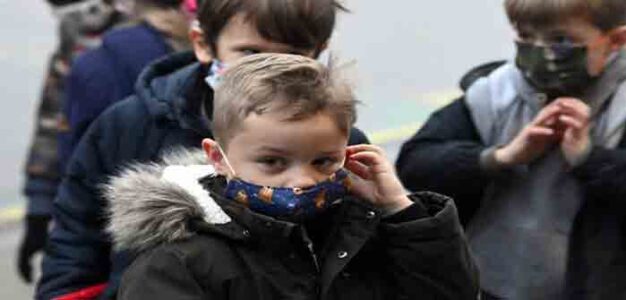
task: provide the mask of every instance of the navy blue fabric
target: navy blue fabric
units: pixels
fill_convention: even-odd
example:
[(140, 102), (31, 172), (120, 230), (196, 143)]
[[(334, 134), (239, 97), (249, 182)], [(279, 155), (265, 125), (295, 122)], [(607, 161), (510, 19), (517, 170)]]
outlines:
[[(127, 253), (114, 253), (109, 238), (103, 231), (106, 221), (105, 202), (98, 189), (107, 179), (128, 163), (156, 160), (166, 151), (180, 147), (200, 147), (202, 138), (212, 136), (209, 124), (201, 118), (202, 102), (211, 108), (213, 93), (203, 80), (206, 69), (196, 61), (192, 53), (173, 54), (150, 65), (142, 74), (137, 82), (136, 94), (112, 106), (93, 122), (79, 143), (67, 169), (67, 173), (60, 187), (53, 211), (55, 222), (43, 262), (43, 272), (37, 291), (37, 298), (48, 299), (103, 282), (109, 282), (104, 298), (113, 297), (119, 284), (120, 275), (132, 259), (132, 255)], [(367, 143), (366, 135), (354, 128), (349, 143)]]
[(63, 109), (63, 113), (69, 124), (71, 131), (61, 134), (59, 142), (60, 170), (65, 170), (67, 163), (80, 139), (94, 119), (102, 113), (106, 108), (130, 95), (134, 92), (134, 85), (140, 73), (148, 64), (173, 51), (162, 35), (147, 23), (143, 23), (135, 26), (113, 30), (105, 35), (101, 46), (78, 57), (72, 66), (71, 72), (66, 80), (66, 95)]

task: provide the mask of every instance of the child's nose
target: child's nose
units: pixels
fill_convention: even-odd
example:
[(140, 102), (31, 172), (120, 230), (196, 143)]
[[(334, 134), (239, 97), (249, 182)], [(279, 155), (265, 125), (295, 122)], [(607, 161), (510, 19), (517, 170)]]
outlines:
[(300, 169), (293, 172), (289, 175), (288, 182), (287, 186), (296, 188), (305, 189), (315, 185), (318, 181), (318, 177), (316, 173), (309, 170), (304, 169)]

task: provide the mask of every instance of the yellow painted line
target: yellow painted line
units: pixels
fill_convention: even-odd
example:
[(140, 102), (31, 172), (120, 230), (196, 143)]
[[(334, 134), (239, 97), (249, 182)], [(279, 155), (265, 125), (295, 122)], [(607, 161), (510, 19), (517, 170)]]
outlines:
[(433, 92), (429, 92), (421, 94), (416, 97), (416, 101), (423, 103), (427, 103), (435, 107), (441, 107), (448, 104), (463, 95), (462, 91), (457, 88), (448, 88), (450, 89), (445, 89), (438, 91)]
[(367, 134), (368, 137), (373, 144), (383, 145), (392, 142), (405, 140), (409, 138), (416, 133), (417, 130), (422, 126), (422, 122), (417, 122), (405, 125), (395, 128), (377, 131), (371, 132)]
[(17, 222), (22, 219), (25, 214), (24, 206), (20, 205), (13, 205), (15, 206), (10, 206), (6, 208), (0, 209), (0, 225), (4, 224)]

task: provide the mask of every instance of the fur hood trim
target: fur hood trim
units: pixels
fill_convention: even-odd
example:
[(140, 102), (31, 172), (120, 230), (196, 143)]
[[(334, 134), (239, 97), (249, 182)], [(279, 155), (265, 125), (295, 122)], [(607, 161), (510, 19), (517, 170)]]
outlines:
[(162, 160), (156, 163), (136, 164), (131, 165), (120, 172), (117, 176), (111, 177), (109, 183), (104, 186), (104, 195), (108, 202), (108, 213), (109, 221), (107, 230), (112, 237), (116, 250), (126, 249), (137, 251), (142, 251), (162, 243), (167, 243), (191, 237), (193, 233), (189, 228), (189, 219), (202, 219), (210, 224), (225, 224), (231, 222), (230, 218), (199, 183), (199, 179), (216, 175), (215, 169), (206, 163), (204, 152), (200, 150), (176, 150), (164, 156)]

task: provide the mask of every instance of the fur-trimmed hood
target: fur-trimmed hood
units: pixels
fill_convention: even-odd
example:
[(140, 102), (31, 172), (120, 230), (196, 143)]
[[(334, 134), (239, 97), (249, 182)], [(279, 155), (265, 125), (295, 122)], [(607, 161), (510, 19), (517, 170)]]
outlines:
[(217, 175), (214, 168), (206, 163), (206, 158), (204, 152), (200, 150), (186, 150), (180, 149), (165, 155), (161, 161), (156, 163), (138, 164), (131, 165), (112, 178), (104, 188), (104, 195), (108, 202), (107, 210), (109, 219), (107, 230), (111, 235), (116, 249), (127, 249), (137, 251), (142, 251), (162, 243), (171, 242), (191, 237), (193, 233), (189, 228), (189, 219), (202, 219), (209, 224), (225, 224), (231, 221), (230, 217), (226, 214), (199, 182), (199, 179)]

